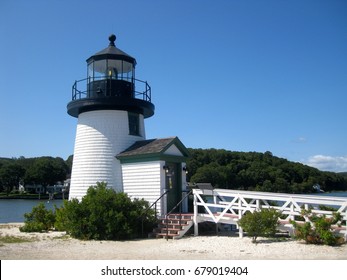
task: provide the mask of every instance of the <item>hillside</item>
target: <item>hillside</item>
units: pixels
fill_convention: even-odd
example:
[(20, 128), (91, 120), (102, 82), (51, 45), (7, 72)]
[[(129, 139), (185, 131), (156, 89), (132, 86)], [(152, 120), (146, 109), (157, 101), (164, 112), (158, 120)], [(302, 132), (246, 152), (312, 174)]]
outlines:
[[(210, 182), (214, 187), (275, 192), (298, 193), (308, 193), (313, 192), (312, 185), (319, 184), (324, 191), (331, 191), (336, 190), (343, 191), (347, 191), (347, 172), (342, 173), (324, 172), (314, 168), (299, 163), (291, 162), (285, 159), (273, 156), (271, 152), (260, 153), (256, 152), (235, 152), (219, 149), (195, 149), (189, 148), (191, 156), (187, 163), (188, 174), (187, 180), (191, 182)], [(62, 181), (70, 175), (72, 163), (72, 155), (66, 160), (59, 158), (46, 157), (32, 158), (0, 158), (0, 191), (9, 190), (14, 186), (18, 186), (19, 181), (27, 183), (45, 184), (53, 184), (57, 181)]]
[(188, 172), (188, 180), (192, 182), (210, 182), (214, 187), (234, 189), (252, 190), (274, 192), (297, 193), (308, 193), (313, 192), (313, 185), (319, 184), (324, 191), (330, 191), (334, 190), (347, 191), (347, 177), (337, 173), (321, 171), (315, 168), (274, 156), (269, 152), (262, 153), (256, 152), (235, 152), (218, 149), (189, 149), (191, 156), (187, 163)]

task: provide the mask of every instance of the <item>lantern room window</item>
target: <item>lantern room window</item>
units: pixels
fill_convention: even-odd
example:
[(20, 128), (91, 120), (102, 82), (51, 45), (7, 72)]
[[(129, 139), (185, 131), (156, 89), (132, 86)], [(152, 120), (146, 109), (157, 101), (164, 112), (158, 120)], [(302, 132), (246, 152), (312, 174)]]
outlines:
[(88, 71), (87, 76), (92, 81), (102, 79), (109, 79), (124, 80), (129, 82), (133, 82), (134, 74), (134, 69), (133, 64), (126, 61), (121, 60), (109, 59), (93, 61), (88, 64)]

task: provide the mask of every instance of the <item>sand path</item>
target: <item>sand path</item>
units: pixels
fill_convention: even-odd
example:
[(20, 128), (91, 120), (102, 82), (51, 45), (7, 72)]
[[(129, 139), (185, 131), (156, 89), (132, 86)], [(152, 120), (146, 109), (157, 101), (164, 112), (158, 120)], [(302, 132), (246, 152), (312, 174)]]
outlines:
[(290, 239), (283, 239), (279, 241), (259, 238), (260, 243), (256, 245), (251, 242), (251, 239), (246, 237), (241, 239), (236, 236), (212, 236), (186, 237), (179, 240), (151, 239), (145, 239), (130, 241), (82, 241), (71, 238), (63, 232), (33, 233), (20, 233), (18, 224), (2, 224), (0, 227), (0, 237), (5, 236), (14, 236), (31, 239), (31, 242), (19, 243), (4, 243), (0, 241), (0, 260), (47, 260), (51, 259), (58, 260), (107, 260), (111, 259), (126, 260), (132, 259), (139, 260), (182, 260), (186, 259), (195, 260), (211, 259), (212, 260), (234, 260), (261, 259), (276, 260), (281, 259), (288, 260), (309, 259), (336, 260), (340, 259), (347, 260), (347, 244), (337, 247), (309, 245)]

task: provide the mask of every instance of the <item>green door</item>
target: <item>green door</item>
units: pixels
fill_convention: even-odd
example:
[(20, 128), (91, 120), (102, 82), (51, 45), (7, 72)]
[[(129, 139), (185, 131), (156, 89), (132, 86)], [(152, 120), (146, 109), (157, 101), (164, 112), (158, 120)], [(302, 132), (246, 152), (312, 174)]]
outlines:
[[(182, 189), (181, 182), (181, 171), (179, 167), (181, 165), (177, 163), (166, 163), (166, 164), (169, 168), (167, 172), (166, 173), (166, 187), (169, 191), (168, 195), (167, 196), (167, 213), (169, 212), (180, 202), (181, 198)], [(179, 207), (172, 211), (175, 212), (179, 212)]]

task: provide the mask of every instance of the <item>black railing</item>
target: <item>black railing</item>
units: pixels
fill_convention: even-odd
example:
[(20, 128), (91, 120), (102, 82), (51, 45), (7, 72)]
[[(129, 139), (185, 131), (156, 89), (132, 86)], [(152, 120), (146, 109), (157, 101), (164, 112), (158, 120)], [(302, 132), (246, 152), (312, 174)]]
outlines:
[(72, 100), (76, 100), (93, 97), (113, 96), (122, 96), (124, 92), (129, 92), (129, 96), (146, 101), (151, 102), (151, 88), (147, 81), (144, 81), (136, 79), (116, 79), (108, 77), (102, 76), (104, 77), (96, 77), (95, 76), (93, 80), (91, 77), (76, 81), (75, 82), (72, 87)]
[(181, 200), (181, 201), (176, 204), (171, 210), (171, 211), (167, 213), (165, 217), (166, 233), (166, 240), (168, 240), (169, 229), (168, 228), (169, 215), (172, 214), (179, 206), (179, 225), (181, 228), (182, 210), (182, 204), (185, 199), (192, 193), (192, 190), (190, 190)]
[(141, 217), (141, 224), (142, 236), (144, 236), (144, 220), (145, 216), (149, 210), (153, 208), (154, 205), (155, 214), (155, 218), (157, 221), (157, 204), (160, 199), (170, 191), (171, 190), (166, 190), (163, 194), (159, 195), (161, 196), (157, 198), (156, 201), (153, 202), (150, 206), (145, 209)]

